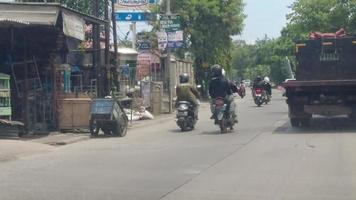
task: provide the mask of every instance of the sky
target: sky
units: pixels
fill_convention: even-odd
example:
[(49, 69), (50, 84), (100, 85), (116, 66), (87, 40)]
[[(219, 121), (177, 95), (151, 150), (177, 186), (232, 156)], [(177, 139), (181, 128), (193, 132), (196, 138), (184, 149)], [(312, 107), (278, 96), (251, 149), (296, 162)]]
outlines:
[[(244, 22), (245, 25), (243, 33), (241, 35), (232, 37), (235, 39), (243, 39), (248, 43), (252, 44), (258, 39), (262, 39), (266, 35), (271, 38), (275, 38), (280, 36), (280, 32), (285, 25), (287, 21), (285, 16), (291, 11), (288, 7), (296, 0), (244, 0), (245, 4), (245, 8), (244, 11), (247, 16)], [(119, 23), (119, 37), (122, 39), (129, 30), (129, 24), (124, 22), (125, 23)], [(147, 31), (150, 29), (143, 23), (137, 23), (137, 31), (145, 30)], [(129, 34), (129, 38), (131, 38), (131, 34)]]
[(253, 43), (258, 39), (262, 39), (266, 35), (271, 38), (274, 38), (280, 36), (280, 32), (286, 23), (286, 16), (290, 11), (289, 7), (295, 0), (244, 0), (245, 4), (245, 13), (247, 16), (244, 23), (245, 27), (242, 35), (233, 37), (236, 39), (242, 39), (249, 43)]
[[(240, 39), (244, 40), (248, 43), (253, 43), (258, 39), (262, 39), (266, 35), (271, 38), (275, 38), (279, 36), (282, 29), (286, 23), (286, 15), (291, 11), (288, 7), (296, 0), (244, 0), (246, 5), (244, 11), (247, 16), (244, 22), (245, 26), (242, 34), (237, 36), (232, 37), (235, 39)], [(129, 31), (130, 29), (129, 23), (125, 22), (119, 22), (118, 25), (118, 33), (119, 39), (123, 39)], [(149, 31), (150, 27), (146, 25), (147, 24), (142, 22), (137, 24), (137, 32), (144, 30)], [(14, 0), (0, 0), (4, 2), (12, 1)], [(131, 39), (132, 38), (132, 34), (130, 33), (128, 38)]]

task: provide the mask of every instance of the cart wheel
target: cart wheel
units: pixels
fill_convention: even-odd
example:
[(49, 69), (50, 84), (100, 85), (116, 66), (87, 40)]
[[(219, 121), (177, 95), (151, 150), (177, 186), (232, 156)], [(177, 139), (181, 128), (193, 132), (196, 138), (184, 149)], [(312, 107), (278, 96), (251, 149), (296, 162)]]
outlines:
[(126, 121), (122, 123), (124, 124), (116, 124), (113, 128), (113, 135), (117, 137), (124, 137), (127, 133), (127, 122)]
[(99, 132), (100, 128), (97, 124), (96, 120), (90, 120), (90, 125), (89, 123), (90, 127), (90, 132), (92, 136), (97, 137)]
[(103, 133), (106, 135), (111, 135), (111, 130), (108, 128), (102, 128)]

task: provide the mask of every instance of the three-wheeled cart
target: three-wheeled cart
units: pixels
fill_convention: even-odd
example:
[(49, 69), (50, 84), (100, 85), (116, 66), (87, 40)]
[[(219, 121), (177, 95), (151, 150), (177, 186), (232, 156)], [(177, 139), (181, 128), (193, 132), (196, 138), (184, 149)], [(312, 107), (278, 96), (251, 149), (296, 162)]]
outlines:
[(106, 98), (104, 99), (94, 99), (91, 104), (91, 114), (89, 123), (91, 135), (95, 137), (98, 136), (100, 129), (105, 135), (109, 135), (123, 137), (126, 135), (128, 126), (128, 119), (123, 109), (117, 99), (111, 98)]

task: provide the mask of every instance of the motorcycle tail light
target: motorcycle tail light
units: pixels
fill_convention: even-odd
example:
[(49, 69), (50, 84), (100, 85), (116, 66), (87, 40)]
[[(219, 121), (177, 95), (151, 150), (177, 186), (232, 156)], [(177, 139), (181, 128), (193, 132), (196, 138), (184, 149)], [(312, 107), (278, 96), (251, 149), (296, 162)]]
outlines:
[(215, 105), (218, 107), (222, 107), (224, 104), (224, 100), (219, 98), (220, 99), (216, 99), (215, 101)]
[(262, 94), (262, 89), (258, 88), (256, 90), (255, 88), (255, 93), (258, 94)]
[(189, 108), (189, 106), (185, 104), (181, 104), (178, 106), (178, 110), (188, 110)]

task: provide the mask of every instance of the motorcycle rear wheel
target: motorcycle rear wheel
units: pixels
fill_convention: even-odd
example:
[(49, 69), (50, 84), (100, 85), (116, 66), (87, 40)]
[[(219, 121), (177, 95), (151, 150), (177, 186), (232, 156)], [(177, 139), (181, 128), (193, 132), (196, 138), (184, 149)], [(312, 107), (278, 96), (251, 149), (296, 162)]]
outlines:
[(228, 128), (226, 122), (226, 120), (224, 119), (222, 119), (219, 124), (220, 128), (222, 134), (227, 133), (228, 129), (227, 131)]

